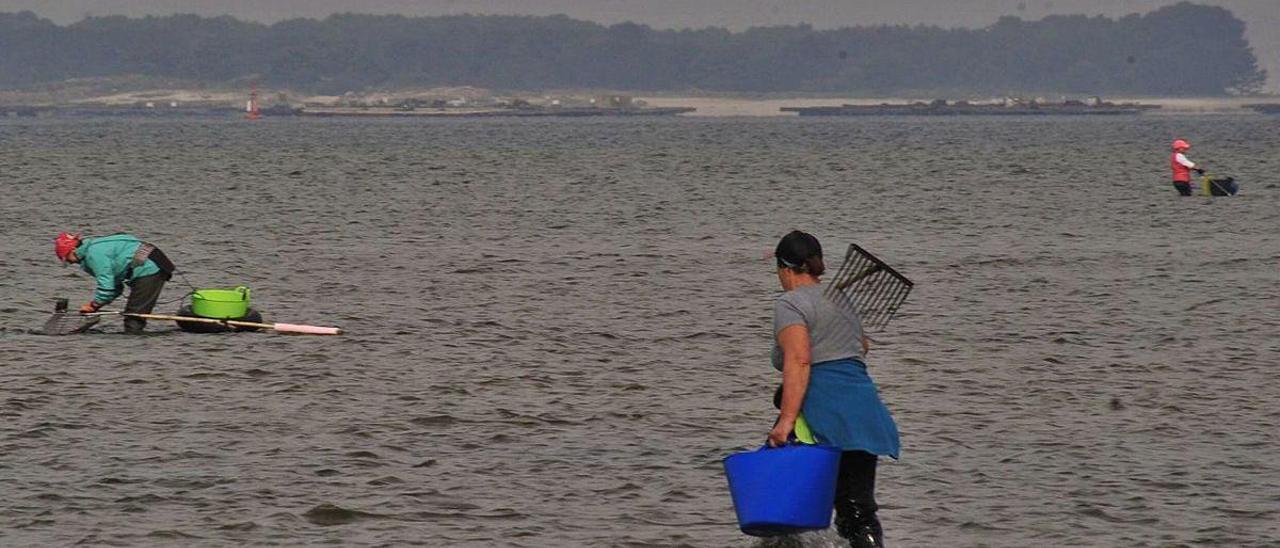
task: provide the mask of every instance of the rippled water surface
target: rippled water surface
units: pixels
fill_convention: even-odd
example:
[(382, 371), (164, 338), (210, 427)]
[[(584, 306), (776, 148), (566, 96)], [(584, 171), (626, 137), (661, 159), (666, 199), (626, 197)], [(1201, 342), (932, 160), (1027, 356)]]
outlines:
[[(1062, 546), (1275, 545), (1280, 525), (1280, 119), (1251, 116), (1162, 117), (1106, 119), (851, 119), (469, 120), (464, 121), (0, 119), (0, 355), (0, 545), (162, 545), (305, 544), (473, 546), (752, 546), (737, 530), (719, 459), (762, 442), (772, 421), (769, 316), (778, 285), (765, 252), (792, 227), (813, 231), (836, 259), (851, 241), (873, 250), (915, 280), (916, 292), (870, 354), (870, 368), (903, 433), (903, 460), (880, 467), (879, 494), (888, 541), (895, 546)], [(63, 229), (136, 233), (162, 246), (197, 287), (247, 285), (269, 321), (342, 326), (348, 334), (335, 338), (253, 334), (196, 335), (153, 321), (151, 337), (126, 337), (114, 319), (86, 336), (52, 337), (36, 334), (58, 296), (87, 301), (93, 281), (53, 259), (51, 238)], [(1241, 197), (1178, 199), (1168, 183), (1166, 145), (1175, 135), (1193, 140), (1192, 158), (1242, 181)], [(161, 299), (178, 299), (185, 288), (175, 279)], [(830, 534), (802, 542), (830, 546)]]

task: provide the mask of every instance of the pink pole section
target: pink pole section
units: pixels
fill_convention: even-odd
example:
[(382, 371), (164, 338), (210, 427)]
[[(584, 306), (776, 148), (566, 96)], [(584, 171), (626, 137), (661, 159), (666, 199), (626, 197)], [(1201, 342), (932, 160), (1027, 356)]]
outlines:
[(341, 328), (327, 327), (322, 327), (303, 325), (280, 323), (275, 323), (272, 328), (277, 331), (284, 332), (304, 334), (327, 335), (342, 335)]

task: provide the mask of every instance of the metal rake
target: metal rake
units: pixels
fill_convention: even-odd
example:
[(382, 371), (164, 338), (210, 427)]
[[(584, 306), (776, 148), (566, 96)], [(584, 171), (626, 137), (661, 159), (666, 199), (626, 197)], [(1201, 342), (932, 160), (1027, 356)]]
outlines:
[(67, 299), (55, 299), (55, 313), (44, 323), (43, 333), (47, 335), (65, 335), (83, 333), (98, 323), (100, 317), (96, 315), (82, 315), (78, 313), (69, 313), (67, 309)]
[(850, 244), (845, 259), (823, 293), (838, 305), (850, 307), (857, 312), (863, 323), (864, 328), (877, 331), (882, 330), (894, 316), (913, 288), (913, 282), (857, 244)]

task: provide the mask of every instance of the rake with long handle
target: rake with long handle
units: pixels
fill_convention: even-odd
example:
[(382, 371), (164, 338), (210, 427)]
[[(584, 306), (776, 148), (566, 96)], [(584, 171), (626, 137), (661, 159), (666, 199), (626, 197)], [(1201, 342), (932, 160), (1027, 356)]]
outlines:
[(84, 332), (95, 325), (103, 315), (119, 315), (146, 319), (215, 324), (234, 327), (245, 327), (271, 330), (283, 333), (323, 335), (342, 335), (342, 329), (335, 327), (326, 327), (281, 323), (264, 323), (185, 316), (127, 313), (119, 311), (105, 311), (88, 314), (69, 313), (66, 308), (66, 299), (58, 299), (53, 316), (45, 324), (43, 333), (51, 335), (65, 335)]

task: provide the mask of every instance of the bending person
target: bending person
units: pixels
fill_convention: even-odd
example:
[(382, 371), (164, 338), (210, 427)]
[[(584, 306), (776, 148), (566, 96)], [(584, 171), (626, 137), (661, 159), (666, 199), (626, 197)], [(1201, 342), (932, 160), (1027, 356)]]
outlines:
[(775, 345), (772, 364), (784, 374), (778, 421), (767, 437), (770, 446), (787, 444), (802, 416), (817, 443), (842, 449), (835, 503), (837, 532), (855, 548), (884, 546), (882, 528), (876, 514), (878, 507), (874, 494), (878, 456), (899, 457), (899, 437), (895, 422), (881, 400), (863, 359), (869, 345), (856, 310), (839, 306), (826, 298), (819, 279), (825, 268), (820, 244), (814, 236), (796, 230), (786, 235), (776, 246), (777, 276), (785, 293), (776, 301), (774, 313)]
[[(170, 279), (175, 268), (173, 264), (158, 248), (131, 235), (119, 234), (94, 238), (82, 238), (78, 235), (63, 232), (55, 240), (55, 253), (61, 262), (76, 264), (95, 278), (97, 285), (93, 298), (79, 309), (81, 313), (93, 313), (122, 295), (125, 284), (131, 287), (124, 313), (145, 314), (152, 312), (166, 281)], [(125, 332), (132, 334), (142, 333), (147, 320), (126, 315), (123, 320)]]

